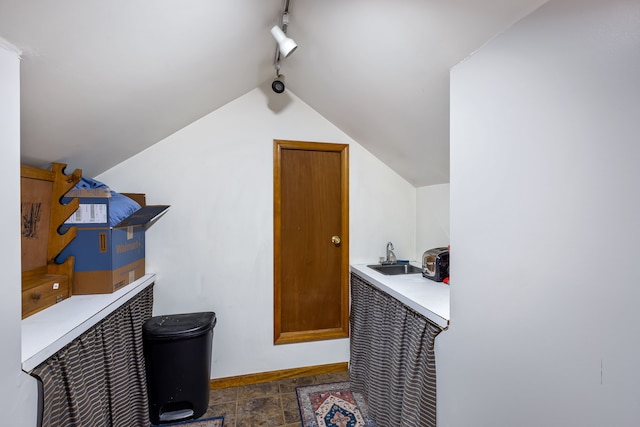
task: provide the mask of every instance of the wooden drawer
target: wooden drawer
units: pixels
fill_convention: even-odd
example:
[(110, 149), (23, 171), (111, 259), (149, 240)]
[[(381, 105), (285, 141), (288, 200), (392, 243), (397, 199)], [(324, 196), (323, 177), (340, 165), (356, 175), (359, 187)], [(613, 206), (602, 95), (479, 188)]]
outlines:
[(33, 277), (23, 277), (22, 298), (22, 317), (23, 319), (69, 297), (71, 293), (68, 275), (63, 275), (45, 274)]

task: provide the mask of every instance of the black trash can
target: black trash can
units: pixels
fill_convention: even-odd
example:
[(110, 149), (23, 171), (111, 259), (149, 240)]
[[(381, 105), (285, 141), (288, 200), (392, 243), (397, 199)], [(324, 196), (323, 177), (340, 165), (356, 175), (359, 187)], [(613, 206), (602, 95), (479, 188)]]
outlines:
[(155, 425), (176, 421), (200, 418), (206, 411), (208, 406), (213, 329), (216, 323), (216, 315), (212, 312), (199, 312), (201, 313), (178, 314), (152, 317), (143, 323), (143, 346), (145, 358), (150, 421)]

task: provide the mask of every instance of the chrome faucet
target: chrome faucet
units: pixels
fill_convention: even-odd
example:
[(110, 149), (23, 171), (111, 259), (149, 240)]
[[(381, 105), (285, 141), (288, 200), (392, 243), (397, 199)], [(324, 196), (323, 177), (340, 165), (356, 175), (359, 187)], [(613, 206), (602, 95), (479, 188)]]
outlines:
[(395, 264), (396, 262), (396, 257), (393, 251), (394, 248), (392, 242), (388, 242), (386, 246), (386, 259), (381, 263), (384, 264)]

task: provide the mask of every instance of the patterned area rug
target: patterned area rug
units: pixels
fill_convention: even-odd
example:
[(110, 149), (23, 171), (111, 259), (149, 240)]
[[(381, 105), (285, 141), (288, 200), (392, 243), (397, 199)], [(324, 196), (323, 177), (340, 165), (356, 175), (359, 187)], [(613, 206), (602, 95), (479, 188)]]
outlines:
[(350, 391), (350, 382), (334, 383), (306, 386), (296, 388), (299, 408), (303, 427), (375, 427), (375, 423), (368, 415), (368, 409), (364, 398), (358, 393)]
[(160, 424), (160, 426), (156, 426), (152, 425), (151, 427), (165, 427), (176, 426), (199, 427), (223, 427), (224, 423), (224, 417), (213, 417), (215, 418), (210, 418), (184, 421), (175, 423), (164, 424)]

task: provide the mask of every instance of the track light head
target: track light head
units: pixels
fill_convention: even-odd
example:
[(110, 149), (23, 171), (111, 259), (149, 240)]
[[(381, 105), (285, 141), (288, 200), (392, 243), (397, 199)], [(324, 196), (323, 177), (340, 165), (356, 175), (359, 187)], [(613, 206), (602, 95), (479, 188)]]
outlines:
[(285, 91), (284, 75), (278, 74), (272, 83), (272, 90), (276, 93), (280, 94), (281, 93)]
[(286, 58), (290, 55), (296, 50), (297, 46), (296, 42), (292, 39), (286, 36), (282, 29), (276, 24), (271, 30), (273, 36), (277, 42), (279, 47), (280, 53)]

